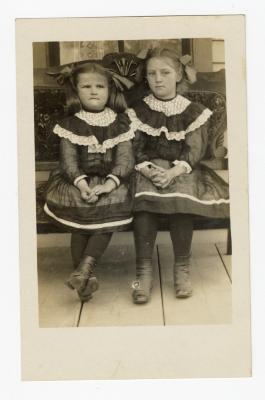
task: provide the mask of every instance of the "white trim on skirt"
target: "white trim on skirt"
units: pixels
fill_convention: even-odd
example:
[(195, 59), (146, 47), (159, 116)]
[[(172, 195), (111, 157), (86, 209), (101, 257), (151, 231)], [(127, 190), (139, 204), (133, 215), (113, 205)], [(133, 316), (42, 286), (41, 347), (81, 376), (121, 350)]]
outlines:
[(220, 204), (228, 204), (231, 202), (230, 201), (225, 199), (213, 200), (201, 200), (193, 196), (181, 193), (172, 193), (160, 194), (160, 193), (144, 191), (145, 192), (140, 192), (135, 194), (135, 197), (146, 196), (162, 197), (166, 197), (170, 198), (175, 197), (187, 198), (193, 201), (203, 204), (207, 205)]
[(54, 219), (63, 224), (74, 228), (80, 228), (90, 230), (95, 229), (99, 229), (103, 228), (112, 227), (122, 226), (128, 224), (132, 222), (133, 218), (131, 218), (124, 220), (110, 222), (97, 224), (86, 224), (88, 225), (82, 224), (77, 224), (79, 223), (69, 221), (58, 217), (49, 210), (47, 203), (45, 203), (44, 207), (44, 211), (50, 216)]

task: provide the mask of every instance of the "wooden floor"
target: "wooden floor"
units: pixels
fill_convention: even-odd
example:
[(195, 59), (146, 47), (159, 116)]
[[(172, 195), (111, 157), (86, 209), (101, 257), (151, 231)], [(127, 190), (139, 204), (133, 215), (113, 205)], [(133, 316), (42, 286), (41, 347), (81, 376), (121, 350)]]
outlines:
[(186, 299), (175, 299), (173, 290), (172, 277), (173, 258), (169, 235), (167, 232), (159, 232), (154, 256), (155, 280), (151, 301), (144, 305), (134, 305), (131, 300), (131, 284), (135, 275), (135, 260), (133, 240), (131, 232), (115, 234), (109, 247), (97, 268), (97, 276), (99, 280), (100, 287), (90, 302), (81, 304), (75, 293), (63, 284), (72, 270), (68, 235), (59, 235), (55, 238), (49, 235), (39, 235), (38, 240), (39, 318), (40, 327), (70, 327), (158, 325), (197, 324), (226, 324), (231, 322), (232, 307), (231, 282), (231, 257), (225, 254), (226, 231), (220, 230), (195, 231), (193, 240), (191, 274), (194, 291), (193, 297)]

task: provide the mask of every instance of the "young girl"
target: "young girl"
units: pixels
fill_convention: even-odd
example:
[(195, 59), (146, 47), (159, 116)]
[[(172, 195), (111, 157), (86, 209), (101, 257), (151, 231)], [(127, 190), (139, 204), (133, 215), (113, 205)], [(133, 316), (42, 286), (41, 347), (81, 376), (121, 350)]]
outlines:
[[(61, 74), (60, 79), (65, 81), (68, 93), (69, 116), (55, 126), (54, 133), (61, 138), (60, 147), (60, 159), (59, 168), (52, 172), (48, 184), (45, 208), (46, 213), (54, 221), (72, 232), (71, 241), (71, 249), (73, 262), (75, 270), (68, 279), (67, 284), (71, 289), (77, 289), (81, 301), (87, 301), (92, 297), (92, 293), (98, 288), (98, 283), (93, 271), (97, 262), (109, 244), (113, 232), (125, 229), (131, 221), (132, 197), (129, 190), (129, 178), (134, 166), (134, 161), (131, 140), (134, 136), (128, 116), (122, 113), (116, 113), (113, 109), (123, 111), (126, 106), (122, 93), (116, 89), (111, 73), (98, 64), (87, 63), (73, 68), (65, 68), (65, 73)], [(116, 73), (115, 79), (119, 79)]]
[(152, 264), (152, 256), (158, 228), (158, 214), (168, 215), (170, 234), (174, 252), (175, 261), (173, 271), (175, 293), (176, 297), (189, 297), (192, 293), (192, 288), (189, 273), (193, 227), (192, 214), (210, 217), (229, 217), (228, 185), (211, 170), (199, 164), (205, 153), (207, 145), (207, 125), (212, 112), (200, 104), (194, 103), (179, 94), (187, 81), (194, 82), (196, 78), (195, 70), (188, 65), (188, 55), (180, 59), (172, 50), (155, 48), (147, 54), (145, 71), (147, 80), (151, 93), (145, 97), (132, 109), (128, 110), (129, 118), (139, 127), (134, 141), (137, 173), (136, 178), (136, 190), (134, 208), (134, 229), (136, 252), (136, 280), (133, 284), (133, 302), (138, 303), (144, 303), (149, 300), (152, 284), (153, 269)]

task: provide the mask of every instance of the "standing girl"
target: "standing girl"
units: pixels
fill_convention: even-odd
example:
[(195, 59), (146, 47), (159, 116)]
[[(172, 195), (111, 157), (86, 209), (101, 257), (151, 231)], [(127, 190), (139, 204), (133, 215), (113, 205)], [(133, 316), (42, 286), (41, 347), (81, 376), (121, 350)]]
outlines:
[[(129, 188), (129, 178), (134, 166), (134, 160), (131, 141), (134, 135), (127, 115), (118, 111), (124, 111), (126, 104), (121, 92), (117, 90), (111, 72), (94, 63), (88, 63), (71, 68), (67, 66), (59, 78), (64, 79), (68, 92), (69, 116), (55, 126), (54, 133), (60, 137), (60, 159), (59, 168), (52, 172), (48, 184), (45, 211), (53, 221), (71, 231), (71, 248), (73, 263), (75, 269), (67, 281), (67, 285), (72, 289), (77, 289), (81, 301), (87, 301), (92, 297), (92, 293), (98, 288), (98, 283), (94, 273), (94, 269), (98, 260), (102, 255), (110, 242), (113, 231), (125, 229), (131, 221), (132, 198)], [(119, 76), (115, 75), (116, 81)]]
[(192, 288), (189, 273), (193, 227), (192, 215), (197, 215), (220, 218), (229, 216), (228, 185), (211, 170), (199, 164), (205, 153), (207, 145), (207, 125), (212, 112), (200, 104), (191, 102), (180, 94), (186, 81), (194, 82), (196, 78), (195, 70), (188, 65), (188, 57), (179, 58), (172, 50), (156, 48), (148, 52), (145, 67), (146, 77), (151, 93), (145, 97), (132, 109), (128, 110), (129, 118), (139, 127), (134, 141), (137, 173), (136, 182), (134, 229), (136, 252), (136, 280), (133, 284), (133, 302), (138, 303), (148, 302), (151, 292), (153, 275), (152, 256), (158, 228), (158, 214), (168, 215), (170, 233), (175, 259), (173, 270), (174, 287), (176, 297), (189, 297), (192, 293)]

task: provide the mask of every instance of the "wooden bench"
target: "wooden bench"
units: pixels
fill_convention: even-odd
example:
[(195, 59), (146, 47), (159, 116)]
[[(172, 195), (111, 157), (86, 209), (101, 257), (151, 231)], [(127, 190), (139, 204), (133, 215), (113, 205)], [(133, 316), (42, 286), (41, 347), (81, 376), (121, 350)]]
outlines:
[[(35, 84), (34, 91), (34, 111), (35, 133), (36, 180), (36, 204), (37, 226), (37, 233), (44, 233), (65, 232), (50, 222), (43, 210), (44, 200), (44, 194), (47, 180), (50, 172), (58, 164), (59, 152), (59, 138), (53, 134), (52, 130), (54, 126), (59, 120), (65, 116), (66, 109), (65, 102), (65, 93), (63, 88), (49, 79), (49, 84)], [(212, 110), (213, 114), (210, 120), (209, 133), (209, 142), (206, 154), (204, 159), (201, 163), (226, 174), (228, 169), (227, 150), (224, 145), (224, 136), (227, 124), (226, 116), (225, 79), (224, 70), (217, 73), (198, 74), (198, 81), (193, 85), (192, 89), (184, 95), (191, 100), (201, 103)], [(227, 253), (231, 255), (231, 242), (230, 219), (211, 219), (200, 217), (194, 217), (194, 229), (215, 229), (224, 228), (228, 229)], [(131, 101), (144, 93), (141, 85), (136, 85), (133, 89), (126, 93), (129, 106)], [(161, 219), (160, 230), (167, 230), (167, 224), (165, 220)]]

